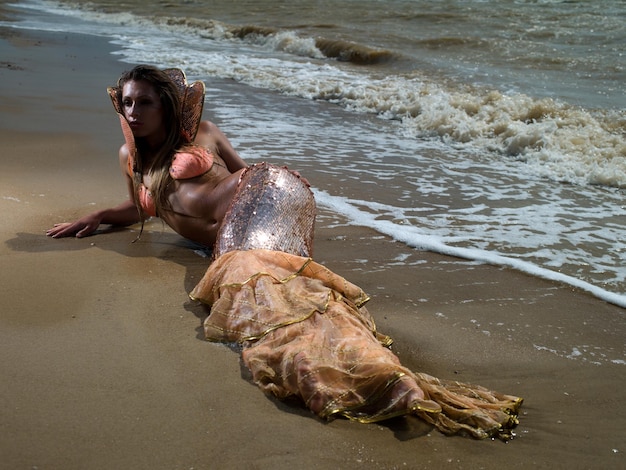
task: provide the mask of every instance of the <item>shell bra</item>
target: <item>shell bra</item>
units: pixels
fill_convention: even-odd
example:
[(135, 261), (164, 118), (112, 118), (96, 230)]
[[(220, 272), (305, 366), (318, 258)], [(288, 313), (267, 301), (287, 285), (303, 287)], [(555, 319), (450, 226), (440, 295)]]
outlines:
[[(182, 180), (194, 178), (202, 175), (208, 172), (212, 168), (214, 160), (213, 154), (204, 147), (194, 147), (175, 154), (169, 169), (170, 176), (175, 180)], [(137, 189), (137, 198), (143, 212), (149, 216), (157, 216), (154, 199), (150, 191), (142, 182)], [(128, 174), (132, 178), (134, 170), (134, 160), (133, 156), (129, 156), (128, 163)]]

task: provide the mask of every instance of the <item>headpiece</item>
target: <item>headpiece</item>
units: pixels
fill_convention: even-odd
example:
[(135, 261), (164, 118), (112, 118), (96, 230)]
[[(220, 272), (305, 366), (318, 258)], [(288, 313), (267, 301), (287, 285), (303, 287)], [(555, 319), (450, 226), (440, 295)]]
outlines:
[[(181, 106), (181, 135), (185, 143), (192, 143), (197, 133), (202, 115), (205, 91), (205, 86), (203, 82), (197, 81), (189, 85), (183, 71), (176, 68), (162, 70), (172, 81), (177, 87), (179, 94)], [(121, 117), (121, 121), (125, 121), (123, 112), (122, 95), (122, 87), (118, 85), (114, 87), (108, 87), (107, 91), (114, 107), (117, 112)], [(128, 134), (130, 128), (122, 122), (122, 128), (128, 144)]]

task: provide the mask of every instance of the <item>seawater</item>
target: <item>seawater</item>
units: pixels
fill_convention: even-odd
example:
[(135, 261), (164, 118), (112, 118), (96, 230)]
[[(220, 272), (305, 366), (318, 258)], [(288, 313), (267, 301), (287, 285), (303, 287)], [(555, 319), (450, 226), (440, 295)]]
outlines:
[(8, 5), (20, 18), (4, 26), (101, 35), (115, 43), (120, 61), (182, 67), (190, 78), (207, 82), (207, 108), (248, 161), (266, 160), (288, 164), (313, 179), (318, 203), (354, 224), (369, 226), (411, 247), (510, 267), (577, 286), (618, 305), (626, 306), (626, 258), (624, 190), (626, 186), (626, 62), (623, 45), (626, 41), (626, 7), (623, 1), (348, 1), (128, 2), (109, 0), (70, 3), (32, 0)]

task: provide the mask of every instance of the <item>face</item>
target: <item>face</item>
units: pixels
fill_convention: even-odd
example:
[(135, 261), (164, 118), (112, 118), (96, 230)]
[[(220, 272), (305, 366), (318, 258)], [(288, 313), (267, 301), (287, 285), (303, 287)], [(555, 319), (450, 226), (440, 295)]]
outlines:
[(124, 114), (136, 138), (162, 138), (165, 134), (163, 115), (163, 108), (159, 96), (149, 82), (141, 80), (137, 81), (130, 80), (124, 84), (122, 90), (122, 103)]

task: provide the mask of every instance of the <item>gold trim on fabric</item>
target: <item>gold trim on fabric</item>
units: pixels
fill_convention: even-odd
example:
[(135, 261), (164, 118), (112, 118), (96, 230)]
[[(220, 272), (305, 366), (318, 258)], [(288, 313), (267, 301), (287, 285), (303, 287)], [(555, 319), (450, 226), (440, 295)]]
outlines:
[[(373, 423), (408, 414), (419, 411), (431, 414), (438, 414), (442, 411), (440, 407), (430, 409), (417, 403), (408, 408), (386, 413), (370, 414), (363, 413), (361, 416), (357, 415), (359, 409), (369, 406), (377, 401), (383, 396), (404, 377), (408, 375), (403, 372), (396, 372), (394, 377), (389, 379), (381, 390), (373, 394), (364, 402), (353, 407), (345, 408), (337, 408), (329, 410), (324, 410), (318, 415), (326, 419), (330, 419), (335, 415), (339, 415), (356, 422), (367, 424)], [(332, 405), (338, 399), (334, 399), (326, 408)]]
[[(297, 271), (282, 279), (280, 279), (268, 272), (260, 271), (252, 275), (242, 282), (234, 283), (227, 283), (221, 284), (213, 288), (213, 291), (218, 291), (224, 288), (240, 288), (248, 284), (253, 280), (263, 276), (270, 277), (280, 284), (285, 284), (291, 280), (299, 276), (306, 267), (313, 261), (312, 258), (308, 258), (305, 262)], [(194, 296), (190, 292), (189, 296), (191, 300), (200, 302), (208, 305), (212, 304)]]
[(262, 271), (254, 274), (244, 281), (240, 283), (220, 284), (216, 289), (220, 289), (224, 287), (230, 287), (235, 288), (242, 287), (250, 282), (255, 279), (262, 276), (267, 276), (273, 279), (280, 284), (285, 284), (295, 278), (301, 275), (303, 270), (313, 261), (312, 258), (308, 258), (305, 262), (297, 271), (282, 279), (279, 279), (270, 273)]
[[(248, 341), (256, 341), (264, 337), (268, 334), (280, 328), (284, 327), (305, 321), (317, 312), (323, 314), (328, 308), (330, 300), (330, 292), (323, 307), (323, 311), (319, 311), (318, 309), (314, 309), (302, 317), (273, 325), (260, 333), (255, 335), (243, 336), (239, 339), (235, 341), (238, 343), (242, 343)], [(212, 323), (211, 328), (226, 333), (238, 333), (238, 330), (229, 330), (213, 324)], [(210, 338), (204, 338), (212, 342), (228, 343), (229, 341)]]
[[(237, 342), (241, 343), (245, 341), (255, 341), (261, 339), (269, 333), (283, 327), (302, 322), (308, 319), (317, 311), (321, 314), (325, 313), (331, 300), (332, 292), (336, 293), (337, 297), (335, 300), (348, 302), (356, 306), (357, 309), (348, 311), (350, 314), (360, 319), (362, 318), (358, 309), (368, 302), (371, 298), (361, 290), (363, 296), (353, 301), (331, 288), (330, 289), (322, 310), (314, 309), (304, 316), (274, 325), (260, 333), (256, 335), (241, 337)], [(220, 292), (226, 289), (240, 289), (261, 277), (266, 276), (270, 278), (276, 283), (284, 285), (301, 275), (310, 278), (302, 273), (312, 264), (313, 260), (310, 256), (304, 262), (296, 271), (283, 278), (278, 278), (271, 273), (266, 271), (260, 271), (250, 276), (245, 280), (241, 282), (229, 283), (220, 284), (212, 289), (213, 292)], [(393, 343), (393, 338), (378, 332), (377, 327), (373, 318), (369, 318), (371, 325), (370, 331), (384, 347), (390, 348)], [(224, 333), (238, 333), (238, 331), (229, 330), (212, 324), (211, 328)], [(200, 298), (195, 297), (190, 292), (189, 296), (191, 300), (210, 305), (212, 304)], [(205, 338), (212, 342), (229, 342), (219, 339)], [(214, 295), (215, 298), (219, 298), (219, 295)]]

